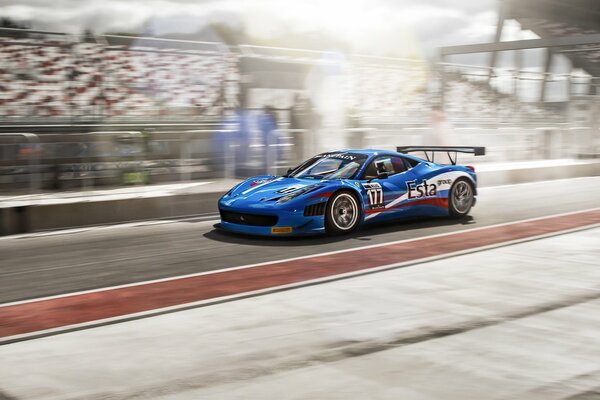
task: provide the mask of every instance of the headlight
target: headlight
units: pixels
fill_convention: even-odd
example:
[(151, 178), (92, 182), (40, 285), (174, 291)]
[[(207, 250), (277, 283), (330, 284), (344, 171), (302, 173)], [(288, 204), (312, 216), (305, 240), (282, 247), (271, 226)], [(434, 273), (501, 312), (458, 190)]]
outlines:
[(320, 187), (322, 186), (320, 185), (316, 184), (314, 185), (310, 185), (299, 189), (289, 194), (282, 197), (275, 203), (280, 204), (281, 204), (289, 201), (299, 196), (315, 190)]

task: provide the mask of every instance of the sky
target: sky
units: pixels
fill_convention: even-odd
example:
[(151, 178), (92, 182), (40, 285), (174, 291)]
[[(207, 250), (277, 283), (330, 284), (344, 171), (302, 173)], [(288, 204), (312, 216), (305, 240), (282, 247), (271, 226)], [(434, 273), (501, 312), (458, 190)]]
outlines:
[(429, 57), (435, 54), (437, 47), (445, 45), (486, 42), (492, 41), (496, 24), (498, 0), (144, 0), (0, 0), (0, 15), (30, 24), (32, 28), (78, 33), (89, 27), (96, 33), (113, 32), (149, 32), (157, 36), (175, 33), (192, 33), (213, 22), (224, 22), (234, 26), (243, 26), (249, 35), (258, 39), (278, 38), (291, 32), (296, 35), (314, 35), (326, 34), (346, 43), (354, 53), (416, 57)]

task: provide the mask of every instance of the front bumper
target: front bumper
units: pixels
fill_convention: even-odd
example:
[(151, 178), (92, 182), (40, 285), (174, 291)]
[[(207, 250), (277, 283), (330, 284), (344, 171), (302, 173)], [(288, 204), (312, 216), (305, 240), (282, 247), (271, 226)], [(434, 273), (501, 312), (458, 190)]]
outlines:
[(219, 210), (239, 213), (243, 213), (269, 215), (276, 215), (278, 219), (277, 223), (272, 226), (260, 226), (247, 224), (235, 223), (224, 221), (222, 217), (219, 228), (227, 231), (251, 235), (270, 236), (289, 236), (312, 235), (325, 233), (324, 220), (324, 216), (304, 216), (304, 210), (273, 210), (257, 212), (257, 209), (243, 209), (219, 205)]

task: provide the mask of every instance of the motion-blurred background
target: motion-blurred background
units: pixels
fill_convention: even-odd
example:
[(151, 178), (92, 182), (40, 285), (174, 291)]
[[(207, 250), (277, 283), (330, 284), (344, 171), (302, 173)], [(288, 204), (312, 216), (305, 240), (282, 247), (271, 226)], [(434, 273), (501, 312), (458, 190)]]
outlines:
[[(0, 0), (0, 400), (129, 399), (473, 399), (600, 400), (600, 184), (600, 0)], [(219, 230), (217, 200), (244, 177), (281, 173), (319, 152), (348, 148), (394, 149), (410, 145), (486, 146), (485, 157), (460, 154), (457, 161), (477, 171), (477, 204), (468, 217), (379, 222), (349, 235), (281, 238), (234, 235)], [(413, 206), (397, 190), (386, 206)], [(321, 193), (323, 209), (331, 193)]]
[(100, 188), (280, 173), (316, 152), (345, 148), (394, 148), (398, 145), (480, 145), (489, 148), (484, 162), (597, 157), (600, 152), (599, 133), (600, 100), (600, 8), (595, 0), (484, 0), (473, 2), (442, 0), (423, 2), (397, 1), (195, 1), (174, 0), (132, 1), (52, 1), (23, 0), (18, 2), (0, 1), (0, 192), (4, 195)]

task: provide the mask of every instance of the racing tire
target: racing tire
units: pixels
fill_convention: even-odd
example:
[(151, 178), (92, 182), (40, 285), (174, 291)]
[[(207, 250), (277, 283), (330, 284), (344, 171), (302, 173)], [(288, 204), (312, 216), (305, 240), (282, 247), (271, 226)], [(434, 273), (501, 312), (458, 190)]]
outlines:
[(360, 221), (361, 213), (358, 199), (354, 194), (349, 191), (338, 191), (331, 196), (327, 204), (325, 212), (325, 228), (327, 233), (331, 235), (340, 235), (347, 234), (355, 230), (358, 226)]
[(474, 204), (474, 186), (470, 181), (464, 178), (456, 179), (449, 192), (448, 199), (448, 207), (449, 215), (453, 218), (462, 218), (466, 217)]

